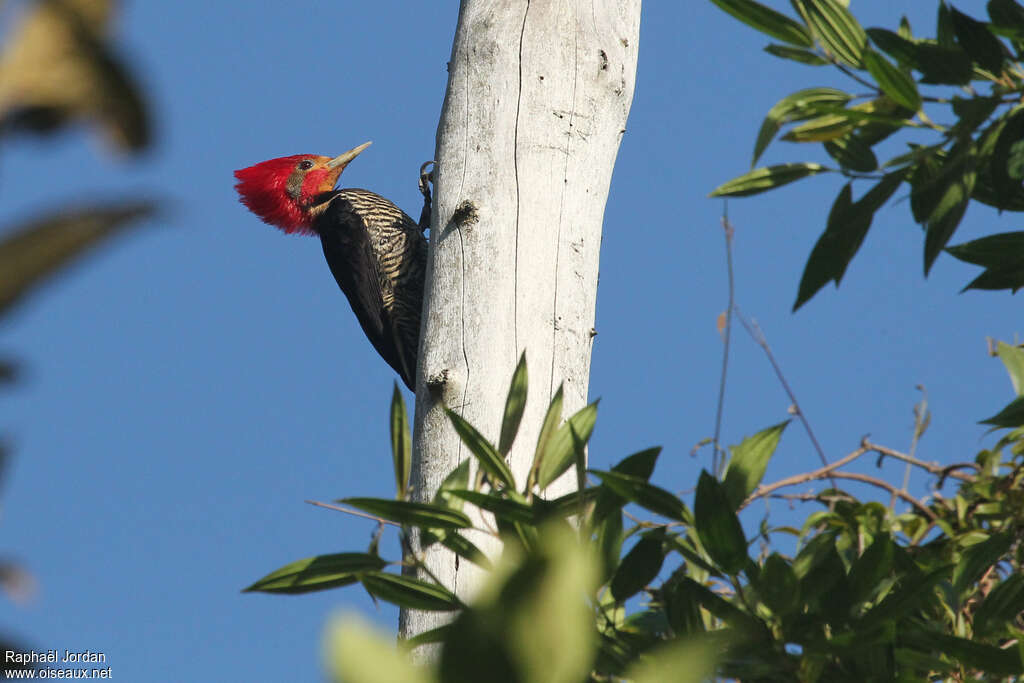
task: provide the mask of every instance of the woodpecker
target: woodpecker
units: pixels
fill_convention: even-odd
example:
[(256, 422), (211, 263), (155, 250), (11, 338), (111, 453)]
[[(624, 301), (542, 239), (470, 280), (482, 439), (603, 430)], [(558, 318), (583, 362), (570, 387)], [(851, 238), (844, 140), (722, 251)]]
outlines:
[(338, 285), (347, 298), (363, 330), (377, 351), (414, 392), (425, 271), (428, 246), (423, 233), (429, 228), (431, 199), (427, 169), (433, 162), (421, 166), (419, 188), (425, 200), (419, 224), (385, 197), (363, 189), (334, 189), (345, 167), (372, 143), (368, 142), (333, 158), (304, 154), (272, 159), (234, 172), (239, 200), (262, 220), (288, 233), (319, 235), (327, 262)]

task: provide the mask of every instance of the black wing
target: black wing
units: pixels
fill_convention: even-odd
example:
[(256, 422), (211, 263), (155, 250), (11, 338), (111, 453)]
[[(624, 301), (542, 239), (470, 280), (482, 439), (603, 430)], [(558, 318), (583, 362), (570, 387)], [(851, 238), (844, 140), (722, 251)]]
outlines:
[[(379, 354), (399, 375), (410, 390), (414, 390), (414, 377), (417, 349), (399, 348), (396, 325), (388, 304), (394, 297), (392, 282), (381, 272), (380, 264), (365, 217), (367, 213), (339, 193), (331, 198), (326, 209), (316, 220), (314, 227), (320, 236), (326, 260), (340, 288), (346, 296), (363, 330)], [(385, 198), (373, 195), (379, 202), (385, 202), (401, 216), (405, 215)]]

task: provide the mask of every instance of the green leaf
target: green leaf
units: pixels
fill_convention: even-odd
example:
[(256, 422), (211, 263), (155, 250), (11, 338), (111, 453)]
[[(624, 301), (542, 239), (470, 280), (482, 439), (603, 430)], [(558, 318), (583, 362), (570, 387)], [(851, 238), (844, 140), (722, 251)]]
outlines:
[(744, 533), (723, 486), (706, 471), (702, 470), (697, 487), (694, 512), (696, 530), (704, 547), (713, 560), (729, 575), (735, 575), (739, 573), (748, 560)]
[(904, 618), (915, 609), (917, 605), (933, 592), (936, 586), (942, 581), (948, 578), (950, 566), (943, 566), (916, 580), (903, 581), (880, 602), (869, 610), (856, 625), (857, 630), (864, 631), (876, 628), (886, 621)]
[(528, 494), (534, 487), (541, 466), (545, 458), (549, 443), (556, 430), (561, 419), (563, 399), (563, 387), (560, 383), (549, 405), (540, 431), (528, 482), (523, 493)]
[(665, 530), (663, 527), (641, 537), (641, 538), (621, 561), (613, 578), (610, 586), (612, 594), (616, 601), (622, 602), (642, 590), (655, 579), (660, 571), (665, 555), (663, 548)]
[(528, 524), (536, 524), (538, 517), (536, 511), (531, 506), (519, 501), (501, 497), (492, 493), (486, 493), (469, 490), (450, 490), (450, 494), (467, 501), (509, 523), (518, 522)]
[(1024, 395), (1024, 349), (1017, 346), (1012, 346), (1000, 341), (997, 346), (997, 354), (1006, 368), (1010, 376), (1015, 391), (1018, 396)]
[(619, 496), (637, 504), (657, 514), (679, 521), (686, 521), (687, 517), (685, 506), (681, 500), (669, 492), (648, 482), (641, 478), (619, 473), (596, 470), (588, 470), (602, 480), (602, 484)]
[(867, 48), (863, 54), (864, 65), (875, 79), (885, 94), (898, 104), (916, 112), (921, 107), (921, 98), (913, 79), (876, 52)]
[(354, 583), (358, 580), (359, 574), (366, 571), (376, 571), (384, 568), (387, 563), (378, 556), (364, 553), (339, 553), (306, 558), (291, 563), (265, 576), (245, 589), (244, 592), (262, 592), (284, 594), (298, 594), (329, 589)]
[(828, 60), (821, 57), (813, 51), (805, 49), (773, 44), (770, 44), (762, 49), (772, 55), (781, 58), (812, 66), (821, 66), (829, 64)]
[(718, 7), (742, 22), (778, 40), (801, 47), (811, 47), (814, 43), (809, 33), (805, 27), (792, 19), (778, 12), (751, 0), (712, 0)]
[(851, 184), (845, 185), (837, 197), (830, 212), (825, 230), (812, 250), (802, 276), (793, 310), (797, 310), (831, 280), (838, 286), (847, 268), (859, 249), (872, 223), (875, 212), (887, 201), (902, 183), (906, 171), (898, 170), (888, 174), (855, 203), (851, 201)]
[(451, 631), (451, 623), (439, 627), (425, 631), (405, 640), (399, 640), (399, 645), (407, 649), (412, 649), (425, 644), (432, 644), (445, 642), (449, 639)]
[(1001, 74), (1004, 58), (1004, 47), (997, 37), (990, 32), (984, 23), (978, 21), (952, 7), (950, 8), (954, 35), (957, 41), (964, 49), (975, 63), (996, 75)]
[(414, 578), (381, 571), (362, 573), (359, 578), (368, 592), (375, 597), (400, 607), (429, 611), (453, 611), (463, 607), (456, 596), (440, 586)]
[(917, 47), (913, 41), (887, 29), (875, 28), (869, 28), (866, 32), (875, 46), (895, 59), (900, 65), (919, 69)]
[(457, 531), (453, 530), (449, 530), (440, 533), (437, 540), (444, 546), (461, 557), (466, 559), (481, 568), (488, 571), (493, 568), (492, 564), (485, 554), (473, 543), (468, 539)]
[(692, 589), (693, 584), (685, 580), (686, 576), (684, 567), (680, 567), (664, 585), (662, 592), (665, 605), (666, 617), (676, 636), (682, 636), (705, 632), (705, 627), (701, 615), (699, 598)]
[(764, 603), (774, 612), (780, 615), (785, 615), (793, 611), (800, 603), (800, 590), (799, 582), (790, 564), (777, 553), (772, 553), (766, 559), (756, 585), (757, 590)]
[(584, 446), (588, 443), (596, 422), (598, 401), (594, 401), (580, 410), (572, 416), (554, 432), (548, 443), (539, 468), (537, 482), (539, 487), (542, 491), (572, 466), (575, 461), (575, 452), (571, 430), (575, 430), (576, 434)]
[(602, 583), (606, 582), (619, 563), (623, 540), (623, 516), (620, 509), (612, 513), (606, 514), (596, 528), (596, 544), (603, 562)]
[(711, 192), (709, 197), (726, 196), (747, 196), (757, 194), (804, 178), (819, 173), (834, 170), (815, 163), (806, 162), (775, 165), (756, 169), (731, 180), (721, 185)]
[(847, 133), (841, 137), (825, 142), (824, 147), (826, 151), (843, 169), (866, 173), (876, 170), (879, 164), (876, 156), (867, 142), (860, 136), (854, 133)]
[(788, 424), (788, 420), (758, 432), (744, 439), (738, 446), (733, 447), (731, 456), (724, 474), (723, 488), (733, 510), (737, 510), (742, 503), (756, 488), (762, 479), (770, 459), (777, 447), (783, 431)]
[(462, 442), (477, 459), (481, 467), (495, 483), (499, 483), (509, 488), (514, 488), (515, 484), (513, 475), (506, 461), (490, 442), (486, 439), (467, 421), (454, 411), (450, 409), (446, 409), (447, 414)]
[(1024, 106), (1016, 106), (1006, 115), (1005, 120), (994, 143), (991, 160), (989, 164), (991, 179), (999, 208), (1009, 208), (1014, 197), (1020, 193), (1024, 175), (1021, 171), (1019, 161), (1020, 153), (1018, 144), (1024, 136)]
[(513, 375), (506, 400), (502, 423), (498, 449), (502, 456), (507, 456), (511, 448), (518, 431), (525, 407), (528, 384), (525, 350), (521, 356)]
[(122, 205), (101, 206), (77, 208), (65, 207), (4, 233), (0, 242), (0, 314), (4, 313), (31, 290), (71, 261), (129, 226), (154, 214), (155, 204), (148, 202), (129, 202)]
[(851, 567), (848, 578), (850, 587), (851, 602), (855, 604), (873, 599), (879, 586), (892, 570), (894, 558), (894, 544), (888, 533), (879, 533), (861, 556), (856, 559)]
[(932, 84), (966, 85), (971, 80), (973, 73), (972, 63), (968, 54), (960, 47), (950, 47), (925, 43), (920, 43), (915, 46), (916, 67), (922, 74), (921, 82)]
[(857, 69), (861, 66), (863, 52), (867, 42), (867, 37), (863, 29), (847, 8), (835, 0), (792, 0), (793, 4), (804, 18), (814, 35), (826, 50), (842, 62)]
[(955, 659), (964, 667), (989, 674), (985, 679), (994, 681), (994, 677), (1012, 676), (1024, 673), (1020, 647), (1001, 648), (994, 645), (986, 644), (936, 631), (928, 633), (932, 638), (931, 643), (932, 647)]
[(954, 568), (952, 578), (954, 591), (961, 596), (974, 593), (973, 587), (991, 567), (1004, 560), (1014, 539), (1010, 533), (1002, 532), (992, 535), (988, 540), (973, 545), (964, 550), (959, 561)]
[(1004, 579), (991, 591), (978, 608), (974, 616), (974, 627), (976, 636), (1001, 635), (1016, 627), (1015, 622), (1019, 615), (1024, 612), (1024, 574), (1011, 574)]
[(800, 90), (787, 96), (775, 104), (766, 115), (755, 142), (752, 166), (757, 162), (764, 150), (785, 123), (810, 117), (816, 115), (821, 104), (844, 105), (853, 97), (849, 94), (836, 89), (823, 87)]
[(411, 438), (404, 399), (398, 387), (395, 381), (390, 411), (390, 435), (396, 483), (397, 496), (404, 499), (407, 493), (411, 467)]
[(925, 275), (927, 276), (936, 258), (942, 251), (954, 233), (965, 213), (970, 200), (976, 178), (976, 174), (971, 160), (965, 158), (962, 164), (955, 161), (953, 170), (960, 171), (952, 174), (943, 174), (939, 187), (943, 187), (937, 203), (927, 219), (924, 255)]
[(425, 528), (457, 529), (472, 527), (472, 522), (464, 513), (438, 504), (364, 497), (340, 498), (339, 503), (346, 504), (373, 515), (395, 522), (404, 526), (415, 526)]
[[(400, 681), (404, 683), (432, 683), (433, 679), (427, 669), (411, 662), (406, 654), (396, 650), (393, 637), (377, 633), (357, 616), (347, 616), (336, 620), (329, 626), (327, 636), (327, 664), (331, 674), (331, 680), (349, 683), (380, 683), (384, 681)], [(427, 640), (418, 642), (437, 642)], [(414, 642), (410, 639), (406, 644)]]
[(987, 5), (988, 14), (992, 22), (991, 29), (996, 32), (1018, 40), (1024, 38), (1024, 8), (1014, 0), (990, 0)]

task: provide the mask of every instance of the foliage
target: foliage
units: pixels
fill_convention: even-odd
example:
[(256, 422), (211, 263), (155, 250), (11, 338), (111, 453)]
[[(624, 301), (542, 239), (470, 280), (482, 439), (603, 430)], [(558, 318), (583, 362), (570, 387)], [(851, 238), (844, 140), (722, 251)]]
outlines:
[[(743, 196), (761, 193), (818, 173), (837, 173), (848, 179), (834, 201), (825, 226), (807, 261), (793, 309), (799, 308), (831, 281), (838, 286), (871, 227), (876, 212), (905, 184), (909, 186), (911, 217), (924, 228), (924, 269), (926, 276), (942, 251), (986, 269), (964, 289), (1016, 290), (1024, 286), (1024, 232), (1001, 233), (947, 248), (972, 200), (1006, 211), (1024, 212), (1024, 104), (1024, 6), (1014, 0), (990, 0), (987, 4), (988, 22), (971, 17), (945, 1), (938, 3), (935, 37), (915, 37), (905, 17), (896, 32), (882, 28), (863, 28), (841, 0), (792, 0), (795, 19), (750, 0), (713, 0), (715, 4), (741, 21), (787, 45), (771, 44), (764, 49), (771, 55), (811, 66), (831, 66), (869, 92), (859, 95), (829, 87), (812, 87), (787, 95), (770, 109), (755, 140), (751, 171), (718, 186), (710, 196)], [(769, 144), (784, 128), (783, 141), (821, 144), (835, 166), (806, 162), (753, 168)], [(924, 141), (909, 137), (890, 159), (881, 162), (876, 153), (893, 146), (879, 144), (898, 133), (927, 135)], [(869, 187), (854, 200), (853, 182)]]
[[(5, 39), (0, 54), (0, 138), (27, 132), (42, 135), (53, 133), (70, 124), (86, 120), (98, 125), (120, 152), (138, 153), (150, 143), (150, 127), (145, 100), (124, 64), (118, 58), (108, 36), (113, 4), (107, 0), (41, 0), (27, 6), (22, 20)], [(63, 272), (75, 259), (153, 214), (155, 206), (150, 200), (129, 200), (50, 208), (37, 217), (0, 230), (0, 317), (8, 316), (33, 288)], [(34, 578), (16, 562), (6, 559), (0, 565), (0, 589), (15, 600), (25, 597), (34, 586)], [(13, 358), (0, 358), (0, 386), (16, 380), (18, 367)], [(8, 653), (29, 651), (27, 647), (4, 638), (0, 649)], [(0, 667), (4, 672), (30, 668), (34, 665), (4, 660)], [(0, 441), (0, 470), (5, 466), (10, 453)]]
[[(431, 542), (442, 543), (468, 562), (490, 566), (468, 535), (499, 536), (504, 549), (479, 595), (469, 606), (435, 579), (414, 553), (391, 562), (380, 556), (376, 539), (367, 552), (326, 555), (293, 563), (254, 583), (248, 590), (293, 594), (360, 582), (375, 597), (408, 608), (453, 612), (453, 621), (404, 644), (440, 648), (434, 668), (414, 670), (398, 649), (349, 619), (330, 632), (328, 661), (338, 680), (502, 681), (667, 680), (703, 680), (712, 657), (719, 676), (745, 681), (990, 680), (1024, 674), (1024, 575), (1021, 571), (1024, 512), (1024, 416), (1004, 409), (998, 422), (1012, 431), (972, 461), (940, 467), (868, 442), (830, 466), (771, 484), (761, 483), (769, 460), (779, 444), (787, 423), (764, 429), (731, 448), (721, 477), (702, 471), (691, 503), (651, 481), (660, 448), (630, 454), (608, 471), (583, 470), (583, 452), (591, 434), (595, 405), (561, 423), (560, 408), (550, 412), (535, 452), (535, 473), (551, 458), (553, 477), (574, 466), (583, 484), (579, 491), (548, 501), (527, 482), (513, 482), (497, 447), (451, 411), (449, 415), (483, 475), (471, 486), (467, 461), (452, 474), (431, 503), (412, 503), (400, 476), (397, 500), (355, 498), (338, 501), (376, 516), (381, 525), (397, 525), (404, 540), (414, 526)], [(752, 518), (749, 505), (756, 500), (779, 496), (781, 487), (832, 478), (853, 479), (878, 486), (913, 504), (904, 512), (833, 487), (812, 495), (788, 496), (820, 504), (799, 530)], [(851, 462), (867, 454), (904, 461), (935, 477), (935, 494), (922, 502), (880, 479), (845, 470)], [(527, 389), (526, 366), (521, 363), (513, 380), (501, 432), (503, 444), (513, 440)], [(998, 351), (1017, 388), (1024, 386), (1024, 349), (1002, 345)], [(397, 473), (406, 473), (404, 438), (392, 439)], [(404, 406), (396, 393), (389, 424), (406, 422)], [(468, 505), (487, 511), (486, 522), (468, 512)], [(956, 483), (952, 495), (940, 491)]]

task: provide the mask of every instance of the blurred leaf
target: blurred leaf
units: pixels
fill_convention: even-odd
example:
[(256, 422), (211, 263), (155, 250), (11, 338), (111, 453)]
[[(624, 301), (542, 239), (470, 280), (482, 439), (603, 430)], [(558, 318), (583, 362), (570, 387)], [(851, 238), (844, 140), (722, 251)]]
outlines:
[(665, 554), (663, 548), (665, 529), (662, 527), (644, 535), (622, 559), (611, 582), (610, 589), (615, 600), (621, 602), (641, 591), (656, 578), (661, 568)]
[(511, 448), (518, 431), (525, 407), (528, 384), (525, 350), (521, 356), (513, 375), (507, 396), (504, 410), (498, 449), (503, 456), (507, 456)]
[(783, 164), (759, 168), (733, 179), (721, 185), (711, 192), (709, 197), (726, 196), (747, 196), (757, 194), (801, 179), (818, 173), (833, 170), (818, 164), (808, 162)]
[(477, 459), (481, 467), (495, 483), (499, 483), (509, 488), (514, 488), (515, 484), (513, 475), (506, 461), (490, 442), (486, 439), (467, 421), (454, 411), (450, 409), (446, 409), (447, 414), (462, 442)]
[(411, 468), (411, 439), (405, 403), (396, 381), (394, 383), (390, 414), (390, 438), (391, 442), (397, 494), (398, 498), (406, 498)]
[(713, 560), (720, 566), (726, 574), (737, 575), (747, 562), (746, 540), (741, 526), (722, 485), (703, 469), (698, 482), (696, 494), (694, 512), (696, 530), (704, 547)]
[(606, 514), (596, 528), (596, 543), (603, 561), (602, 584), (608, 579), (619, 563), (623, 542), (623, 516), (621, 510), (617, 510), (613, 513)]
[(358, 616), (349, 615), (333, 620), (328, 629), (325, 645), (327, 666), (334, 683), (381, 683), (385, 682), (420, 683), (430, 683), (434, 681), (429, 669), (413, 664), (406, 655), (396, 648), (393, 636), (377, 633)]
[(770, 459), (777, 447), (783, 431), (788, 424), (788, 420), (745, 438), (739, 445), (731, 449), (731, 456), (724, 474), (723, 488), (733, 510), (737, 510), (742, 503), (756, 488), (762, 479)]
[(704, 622), (701, 616), (699, 598), (694, 593), (691, 583), (682, 579), (686, 578), (685, 569), (681, 567), (663, 584), (662, 595), (665, 605), (666, 617), (676, 636), (705, 632)]
[(742, 22), (778, 40), (801, 47), (810, 47), (814, 45), (810, 35), (805, 27), (788, 17), (765, 6), (751, 0), (712, 0), (718, 7)]
[(809, 88), (792, 93), (775, 104), (769, 111), (760, 128), (755, 144), (751, 165), (753, 166), (784, 123), (814, 116), (817, 112), (817, 107), (824, 103), (839, 105), (845, 105), (851, 98), (851, 94), (832, 88)]
[(685, 521), (686, 517), (685, 507), (681, 500), (669, 492), (638, 477), (619, 473), (596, 470), (588, 470), (602, 480), (602, 484), (620, 496), (645, 508), (657, 514), (679, 521)]
[(149, 202), (133, 202), (120, 205), (71, 209), (65, 208), (0, 235), (0, 314), (4, 313), (34, 286), (75, 257), (138, 220), (153, 215), (154, 205)]
[(996, 427), (1013, 428), (1024, 426), (1024, 396), (1020, 396), (1011, 402), (1002, 410), (994, 416), (980, 422), (980, 424), (989, 424)]
[(542, 491), (573, 465), (575, 461), (575, 453), (571, 429), (575, 431), (581, 443), (585, 446), (589, 441), (596, 422), (598, 402), (596, 401), (581, 409), (574, 414), (552, 434), (548, 442), (538, 471), (537, 484)]
[(465, 489), (469, 484), (469, 458), (461, 462), (451, 473), (449, 473), (438, 489), (433, 498), (432, 502), (437, 505), (444, 505), (450, 508), (458, 510), (462, 510), (462, 499), (450, 496), (449, 492), (454, 489)]
[(381, 571), (361, 573), (358, 578), (371, 595), (399, 607), (429, 611), (453, 611), (461, 608), (461, 604), (455, 596), (442, 587), (414, 578)]
[(825, 230), (813, 248), (803, 273), (793, 311), (797, 310), (831, 280), (838, 286), (847, 268), (859, 249), (872, 223), (875, 212), (885, 204), (902, 183), (905, 173), (902, 169), (886, 175), (856, 203), (851, 201), (851, 184), (847, 183), (839, 193), (830, 212)]
[(699, 683), (713, 679), (715, 660), (715, 653), (720, 646), (706, 639), (692, 638), (672, 641), (660, 645), (648, 652), (631, 667), (625, 678), (633, 683)]
[(553, 683), (576, 683), (585, 679), (592, 665), (597, 643), (592, 612), (583, 597), (596, 591), (598, 564), (589, 547), (582, 545), (564, 525), (542, 528), (536, 552), (523, 553), (508, 544), (495, 571), (489, 574), (472, 605), (456, 617), (441, 654), (440, 679), (447, 681), (479, 681), (496, 682), (549, 681)]
[(13, 383), (18, 378), (19, 370), (17, 364), (11, 360), (5, 359), (0, 359), (0, 384)]
[(364, 553), (338, 553), (307, 558), (293, 562), (267, 575), (247, 588), (242, 592), (263, 592), (289, 594), (297, 594), (328, 589), (355, 583), (360, 573), (366, 571), (374, 571), (382, 569), (387, 564), (380, 557)]
[(953, 30), (957, 41), (974, 61), (983, 68), (997, 75), (1001, 73), (1004, 59), (1004, 48), (1001, 42), (988, 29), (986, 25), (959, 11), (954, 7), (950, 8)]
[(863, 58), (865, 66), (878, 83), (883, 92), (898, 104), (914, 111), (918, 110), (921, 105), (921, 98), (914, 80), (873, 50), (868, 49), (864, 51)]
[(472, 522), (464, 513), (438, 504), (364, 497), (352, 497), (338, 500), (337, 502), (346, 504), (368, 513), (405, 526), (416, 526), (426, 528), (455, 529), (472, 527)]
[(814, 35), (826, 50), (842, 62), (856, 68), (861, 66), (863, 53), (867, 40), (866, 34), (858, 22), (845, 6), (835, 0), (792, 0), (793, 4), (804, 18)]
[(774, 56), (798, 62), (803, 64), (815, 66), (822, 66), (830, 63), (826, 60), (810, 50), (774, 44), (770, 44), (762, 49)]
[(0, 119), (6, 127), (48, 132), (70, 120), (83, 118), (95, 120), (105, 128), (114, 143), (124, 151), (137, 151), (147, 146), (150, 138), (150, 121), (139, 88), (128, 71), (106, 44), (104, 34), (111, 2), (71, 2), (65, 1), (36, 2), (13, 35), (9, 37), (0, 60)]

